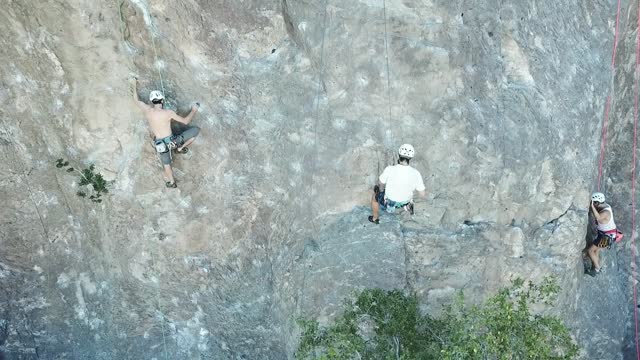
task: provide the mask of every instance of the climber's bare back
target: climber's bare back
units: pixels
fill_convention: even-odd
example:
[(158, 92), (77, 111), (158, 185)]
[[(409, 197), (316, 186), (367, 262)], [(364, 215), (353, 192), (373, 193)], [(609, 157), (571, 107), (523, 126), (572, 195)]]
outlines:
[(157, 109), (150, 106), (146, 105), (144, 109), (144, 113), (145, 117), (148, 122), (151, 129), (156, 138), (161, 139), (172, 135), (171, 126), (171, 120), (176, 118), (176, 113), (171, 110), (161, 109)]

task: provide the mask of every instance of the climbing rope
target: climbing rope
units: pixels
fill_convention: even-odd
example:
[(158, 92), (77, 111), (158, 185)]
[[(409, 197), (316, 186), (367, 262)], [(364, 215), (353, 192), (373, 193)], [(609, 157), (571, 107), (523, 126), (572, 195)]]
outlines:
[(597, 188), (599, 192), (601, 189), (601, 180), (603, 172), (603, 165), (605, 152), (606, 142), (606, 137), (608, 125), (611, 97), (607, 95), (607, 99), (606, 101), (604, 118), (602, 128), (601, 142), (600, 153), (600, 157), (598, 169)]
[[(157, 310), (160, 314), (161, 318), (160, 321), (162, 334), (164, 355), (165, 355), (165, 359), (169, 359), (168, 355), (164, 323), (165, 321), (165, 317), (160, 304), (160, 275), (157, 276), (158, 283), (156, 287), (156, 302)], [(120, 1), (116, 0), (116, 4), (118, 9), (119, 15), (121, 34), (123, 44), (126, 46), (124, 18), (122, 11), (122, 5), (124, 4), (124, 0)], [(151, 34), (153, 49), (154, 47), (155, 61), (156, 61), (155, 65), (158, 66), (158, 72), (160, 76), (162, 90), (163, 96), (165, 96), (162, 76), (158, 65), (157, 56), (153, 34)], [(153, 272), (156, 272), (155, 258), (152, 251), (150, 251)], [(132, 59), (129, 59), (132, 72), (135, 67)], [(132, 121), (135, 119), (132, 111), (130, 111)]]
[(168, 359), (167, 347), (166, 340), (164, 322), (165, 324), (165, 317), (164, 313), (160, 304), (160, 287), (161, 279), (158, 271), (157, 270), (155, 258), (152, 251), (150, 251), (151, 258), (152, 262), (152, 267), (154, 271), (158, 274), (156, 290), (156, 304), (160, 318), (161, 330), (162, 334), (163, 346), (165, 357), (165, 359)]
[(163, 78), (161, 69), (161, 65), (159, 62), (158, 54), (155, 41), (155, 36), (152, 31), (153, 25), (150, 30), (150, 35), (152, 42), (151, 41), (154, 54), (155, 61), (154, 66), (156, 67), (159, 77), (163, 98), (164, 96), (166, 100), (166, 95), (165, 91)]
[[(636, 228), (635, 224), (636, 220), (636, 194), (635, 190), (636, 176), (636, 163), (638, 111), (639, 99), (639, 77), (640, 55), (640, 33), (636, 31), (636, 54), (634, 77), (634, 121), (632, 157), (631, 174), (631, 250), (632, 254), (631, 273), (631, 279), (633, 291), (633, 301), (636, 359), (640, 360), (639, 333), (637, 296), (636, 275), (637, 268), (636, 259), (637, 253), (635, 241)], [(603, 171), (603, 164), (606, 151), (606, 140), (612, 97), (615, 97), (615, 92), (612, 91), (613, 95), (607, 96), (605, 107), (605, 111), (603, 120), (597, 183), (599, 192), (601, 188), (601, 182)], [(611, 64), (612, 78), (612, 89), (615, 81), (615, 64), (619, 35), (619, 28), (621, 1), (617, 0), (616, 20)], [(637, 23), (637, 30), (640, 28), (640, 1), (638, 2)]]
[[(387, 94), (388, 122), (386, 128), (388, 128), (389, 133), (392, 137), (391, 143), (397, 146), (396, 139), (393, 133), (393, 129), (389, 127), (393, 123), (392, 116), (391, 84), (390, 58), (389, 55), (389, 37), (387, 27), (387, 22), (386, 0), (382, 0), (383, 10), (384, 38), (385, 51), (385, 55), (387, 84)], [(396, 159), (397, 152), (391, 150), (392, 158), (392, 165)], [(404, 126), (399, 126), (400, 130), (402, 133), (402, 141), (406, 142), (404, 138)], [(380, 161), (378, 156), (378, 176), (380, 173)], [(386, 136), (383, 133), (383, 141)], [(387, 157), (385, 154), (385, 161)]]
[[(391, 78), (391, 69), (389, 51), (389, 44), (390, 36), (388, 32), (388, 24), (387, 13), (386, 0), (383, 0), (383, 12), (384, 34), (385, 56), (386, 67), (387, 81), (387, 96), (388, 118), (388, 127), (393, 123), (392, 113)], [(405, 132), (405, 126), (399, 126), (402, 143), (406, 143)], [(398, 146), (397, 139), (392, 130), (389, 131), (392, 137), (392, 142), (394, 146)], [(392, 150), (391, 150), (394, 161), (398, 153)]]
[[(320, 98), (324, 75), (324, 53), (326, 33), (327, 23), (327, 12), (328, 0), (325, 0), (323, 5), (324, 9), (322, 28), (322, 33), (320, 55), (318, 71), (318, 80), (315, 95), (315, 106), (314, 139), (315, 152), (313, 162), (313, 168), (311, 174), (315, 173), (319, 153), (318, 148), (318, 125), (320, 117)], [(311, 207), (312, 224), (314, 235), (320, 234), (316, 223), (314, 213), (313, 214), (315, 207)], [(301, 291), (304, 292), (306, 284), (307, 267), (303, 266), (303, 275)], [(304, 305), (304, 293), (302, 293), (299, 297), (298, 309), (302, 309)], [(311, 179), (311, 194), (313, 194), (315, 189), (315, 182), (312, 174)], [(305, 258), (306, 245), (303, 244), (302, 255), (303, 262)]]
[(391, 90), (390, 67), (389, 61), (388, 40), (387, 24), (386, 5), (386, 0), (383, 0), (383, 12), (384, 28), (384, 32), (385, 40), (384, 38), (385, 50), (386, 69), (387, 75), (387, 92), (388, 114), (388, 119), (390, 125), (392, 121), (391, 96)]
[(631, 236), (632, 264), (632, 276), (634, 309), (635, 331), (635, 343), (637, 360), (640, 360), (640, 352), (638, 340), (638, 310), (637, 301), (636, 272), (637, 268), (636, 261), (635, 228), (635, 220), (636, 198), (635, 193), (636, 171), (637, 128), (638, 120), (638, 102), (639, 84), (638, 80), (639, 76), (638, 72), (640, 63), (640, 0), (638, 3), (637, 21), (636, 42), (635, 78), (634, 97), (634, 120), (633, 143), (632, 177), (631, 182), (631, 195), (632, 199), (631, 220), (632, 225)]
[[(631, 180), (631, 248), (632, 256), (631, 271), (633, 294), (633, 302), (636, 358), (640, 360), (638, 317), (636, 274), (637, 269), (636, 258), (636, 248), (635, 239), (636, 229), (635, 225), (636, 219), (636, 194), (635, 190), (636, 176), (636, 164), (638, 110), (639, 96), (639, 74), (638, 72), (640, 64), (640, 35), (637, 31), (636, 36), (636, 54), (634, 77), (634, 113), (633, 150), (631, 170), (632, 171)], [(603, 172), (603, 165), (606, 148), (606, 139), (612, 98), (612, 94), (606, 98), (605, 111), (602, 128), (601, 145), (597, 184), (599, 192), (601, 188), (601, 180)], [(619, 25), (621, 1), (618, 0), (617, 5), (615, 30), (611, 64), (612, 76), (612, 87), (615, 80), (615, 63), (619, 34)], [(638, 4), (637, 23), (637, 29), (640, 29), (640, 0)]]
[(316, 105), (314, 129), (315, 137), (315, 143), (316, 159), (318, 154), (317, 137), (317, 128), (319, 120), (320, 114), (320, 96), (322, 88), (322, 84), (324, 76), (324, 59), (325, 37), (326, 32), (327, 12), (327, 0), (325, 0), (324, 5), (325, 6), (323, 19), (322, 32), (321, 44), (319, 66), (318, 72), (319, 71), (315, 97), (315, 105)]

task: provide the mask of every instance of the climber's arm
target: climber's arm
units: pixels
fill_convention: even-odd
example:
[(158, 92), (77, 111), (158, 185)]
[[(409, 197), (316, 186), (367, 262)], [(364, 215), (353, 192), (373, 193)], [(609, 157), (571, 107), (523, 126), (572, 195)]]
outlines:
[(192, 106), (190, 113), (185, 117), (180, 116), (178, 115), (174, 112), (172, 112), (171, 117), (172, 115), (172, 119), (184, 124), (188, 124), (190, 123), (197, 112), (199, 107), (199, 103), (197, 103)]
[(590, 205), (593, 215), (597, 222), (601, 224), (605, 224), (609, 222), (610, 218), (610, 212), (608, 211), (601, 213), (598, 212), (593, 203), (592, 201)]
[(140, 101), (138, 96), (137, 89), (137, 78), (133, 77), (131, 80), (131, 81), (133, 88), (133, 98), (136, 104), (139, 108), (143, 110), (147, 109), (147, 105), (144, 102)]
[(389, 178), (390, 166), (387, 166), (383, 171), (381, 175), (378, 178), (378, 185), (381, 192), (385, 190), (385, 186)]
[(424, 186), (424, 182), (421, 176), (419, 176), (417, 180), (416, 187), (417, 188), (415, 188), (421, 198), (426, 198), (427, 194), (425, 184)]
[(199, 108), (199, 103), (193, 104), (190, 112), (185, 119), (187, 125), (188, 124), (190, 123), (197, 112)]

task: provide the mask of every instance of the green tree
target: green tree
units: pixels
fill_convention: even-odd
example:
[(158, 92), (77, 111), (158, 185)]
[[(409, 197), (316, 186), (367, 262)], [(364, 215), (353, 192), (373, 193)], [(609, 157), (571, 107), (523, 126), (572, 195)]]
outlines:
[(416, 295), (406, 295), (398, 290), (388, 291), (377, 289), (367, 289), (354, 295), (353, 299), (346, 301), (343, 314), (327, 327), (322, 329), (316, 321), (300, 319), (302, 334), (296, 357), (300, 359), (491, 359), (575, 359), (578, 349), (564, 324), (557, 317), (532, 313), (531, 306), (537, 303), (551, 305), (559, 289), (554, 279), (548, 277), (539, 284), (527, 283), (519, 278), (480, 305), (466, 306), (463, 293), (459, 293), (453, 302), (445, 306), (441, 315), (435, 318), (420, 313)]

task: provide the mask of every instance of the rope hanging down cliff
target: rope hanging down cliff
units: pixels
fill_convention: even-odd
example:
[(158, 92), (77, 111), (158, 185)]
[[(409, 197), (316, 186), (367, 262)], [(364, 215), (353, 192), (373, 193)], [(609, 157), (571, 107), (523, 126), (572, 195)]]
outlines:
[(389, 60), (388, 41), (387, 23), (386, 6), (386, 0), (383, 0), (383, 11), (384, 29), (384, 33), (385, 39), (384, 37), (385, 51), (386, 68), (387, 76), (387, 94), (388, 116), (389, 126), (392, 121), (391, 96), (391, 91), (390, 68)]
[[(631, 211), (631, 221), (632, 225), (631, 236), (632, 264), (632, 275), (634, 310), (635, 336), (636, 358), (640, 360), (640, 352), (638, 340), (638, 316), (637, 297), (636, 274), (637, 270), (636, 259), (636, 249), (635, 238), (636, 234), (635, 223), (636, 201), (635, 191), (636, 173), (637, 128), (638, 118), (638, 108), (639, 84), (638, 79), (639, 75), (640, 55), (640, 31), (640, 0), (638, 3), (637, 21), (636, 42), (636, 56), (634, 78), (635, 76), (634, 97), (634, 120), (633, 143), (633, 149), (631, 187), (632, 206)], [(619, 27), (616, 24), (616, 29)]]
[[(312, 162), (313, 166), (311, 173), (315, 173), (319, 154), (318, 147), (318, 125), (320, 118), (320, 96), (323, 88), (324, 74), (325, 43), (328, 13), (327, 8), (328, 4), (328, 0), (323, 1), (322, 37), (320, 51), (320, 56), (318, 70), (318, 79), (314, 99), (315, 106), (314, 123), (314, 157)], [(296, 301), (296, 306), (299, 312), (304, 306), (304, 292), (306, 285), (307, 269), (304, 265), (301, 293)], [(314, 238), (320, 233), (315, 220), (315, 207), (311, 207), (311, 214), (312, 219), (311, 224), (314, 231)], [(316, 189), (314, 177), (310, 176), (311, 190), (310, 188), (311, 194), (314, 194)], [(301, 257), (304, 262), (307, 246), (303, 246)]]
[[(161, 316), (160, 320), (163, 344), (164, 355), (165, 359), (169, 359), (168, 354), (166, 341), (165, 328), (164, 324), (165, 320), (164, 314), (160, 305), (160, 275), (157, 276), (158, 281), (158, 285), (156, 288), (156, 302), (157, 309)], [(118, 8), (118, 16), (120, 23), (120, 27), (122, 39), (123, 44), (126, 46), (124, 17), (123, 19), (122, 6), (124, 5), (124, 1), (119, 2), (116, 0), (116, 5)], [(158, 66), (157, 52), (155, 46), (155, 42), (153, 34), (151, 36), (152, 40), (152, 44), (154, 49), (155, 61), (156, 61), (155, 65)], [(160, 78), (163, 95), (164, 97), (164, 89), (162, 77), (159, 67), (158, 67), (158, 71)], [(128, 57), (132, 73), (135, 66), (133, 60)], [(152, 267), (155, 267), (155, 258), (152, 252), (150, 252), (152, 261)], [(131, 117), (133, 122), (134, 118), (133, 113), (131, 111)]]
[[(631, 171), (632, 169), (631, 182), (631, 227), (632, 277), (634, 322), (636, 358), (640, 360), (638, 317), (636, 274), (637, 270), (636, 259), (636, 246), (635, 242), (636, 232), (635, 222), (636, 208), (636, 195), (635, 191), (636, 175), (637, 128), (638, 118), (639, 88), (640, 46), (640, 32), (636, 31), (636, 56), (634, 72), (634, 119), (633, 142)], [(606, 143), (608, 123), (611, 108), (612, 98), (615, 94), (607, 96), (603, 121), (602, 126), (600, 153), (598, 168), (597, 187), (599, 192), (602, 186), (603, 167), (606, 150)], [(611, 68), (612, 74), (612, 88), (615, 75), (616, 56), (618, 43), (621, 1), (617, 0), (617, 5), (614, 41), (612, 52)], [(637, 29), (640, 29), (640, 1), (638, 2), (637, 23)]]

